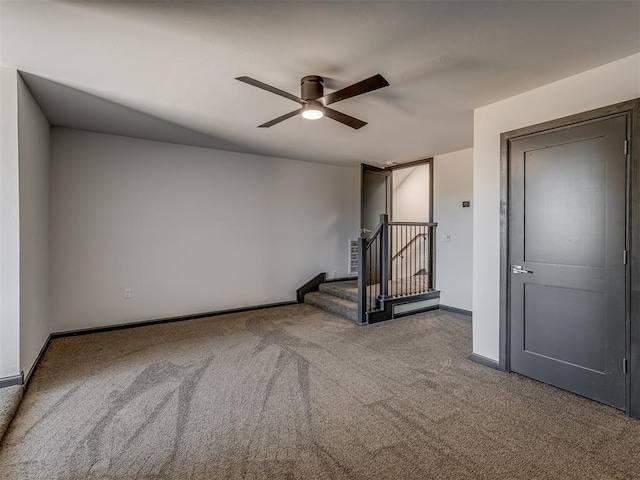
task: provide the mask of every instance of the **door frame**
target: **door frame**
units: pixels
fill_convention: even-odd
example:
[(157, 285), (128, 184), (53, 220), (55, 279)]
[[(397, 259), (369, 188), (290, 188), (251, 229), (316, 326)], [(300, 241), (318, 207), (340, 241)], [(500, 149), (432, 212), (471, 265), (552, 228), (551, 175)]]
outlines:
[[(429, 157), (422, 159), (400, 164), (391, 165), (385, 168), (393, 173), (396, 170), (424, 165), (428, 165), (429, 171), (429, 222), (433, 222), (434, 202), (433, 203), (434, 197), (434, 157)], [(391, 194), (390, 213), (390, 220), (393, 221), (393, 180), (392, 180), (390, 196)]]
[(429, 222), (433, 222), (434, 202), (434, 157), (428, 157), (426, 158), (399, 164), (390, 165), (386, 167), (379, 167), (369, 164), (361, 163), (360, 181), (360, 224), (364, 216), (364, 206), (362, 201), (364, 185), (362, 180), (364, 176), (365, 171), (372, 173), (383, 174), (382, 172), (388, 172), (387, 199), (387, 209), (390, 220), (393, 221), (393, 183), (392, 176), (394, 171), (402, 169), (425, 165), (428, 165), (429, 171), (429, 183), (427, 187), (429, 188)]
[(509, 239), (510, 184), (510, 149), (511, 141), (522, 138), (570, 128), (583, 124), (601, 120), (607, 117), (623, 115), (627, 117), (627, 136), (629, 143), (627, 168), (626, 231), (626, 242), (629, 253), (626, 274), (626, 343), (627, 373), (625, 381), (625, 412), (630, 416), (640, 419), (640, 268), (633, 268), (640, 265), (640, 98), (502, 133), (500, 137), (501, 150), (500, 159), (500, 299), (499, 322), (499, 369), (510, 372), (510, 338), (511, 320), (510, 315), (511, 287)]

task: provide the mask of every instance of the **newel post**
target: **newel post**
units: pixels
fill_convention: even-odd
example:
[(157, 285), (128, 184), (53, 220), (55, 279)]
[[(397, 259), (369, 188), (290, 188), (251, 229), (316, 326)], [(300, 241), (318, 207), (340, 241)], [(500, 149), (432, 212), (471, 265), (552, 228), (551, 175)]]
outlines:
[(390, 253), (389, 250), (389, 216), (386, 214), (380, 214), (380, 220), (382, 224), (381, 238), (380, 257), (380, 296), (382, 300), (388, 299)]
[(367, 241), (366, 237), (362, 236), (358, 238), (358, 281), (357, 279), (358, 287), (358, 323), (362, 325), (366, 324), (367, 281), (366, 274), (368, 266), (366, 264), (366, 251)]
[(437, 223), (429, 228), (430, 229), (429, 238), (429, 261), (428, 265), (429, 271), (429, 284), (428, 286), (431, 291), (435, 290), (436, 286), (435, 273), (436, 275), (436, 231)]

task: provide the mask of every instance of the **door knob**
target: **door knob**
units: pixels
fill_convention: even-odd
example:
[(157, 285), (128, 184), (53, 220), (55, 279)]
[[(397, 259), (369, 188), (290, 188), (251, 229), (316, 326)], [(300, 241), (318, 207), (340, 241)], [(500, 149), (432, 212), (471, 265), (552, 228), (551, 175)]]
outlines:
[(512, 268), (512, 273), (517, 274), (528, 274), (533, 273), (533, 271), (527, 270), (522, 268), (522, 266), (518, 265), (514, 265)]

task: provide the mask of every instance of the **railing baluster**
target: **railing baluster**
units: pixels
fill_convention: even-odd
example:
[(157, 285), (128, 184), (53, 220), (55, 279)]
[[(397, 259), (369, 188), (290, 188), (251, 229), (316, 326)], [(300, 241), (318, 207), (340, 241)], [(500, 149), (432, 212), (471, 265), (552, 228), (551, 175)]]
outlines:
[[(417, 252), (416, 256), (417, 260), (416, 282), (417, 288), (418, 293), (421, 293), (422, 289), (422, 285), (421, 278), (422, 280), (421, 263), (422, 259), (420, 253), (420, 247), (421, 243), (417, 245)], [(418, 227), (418, 238), (422, 239), (421, 234), (422, 227)]]
[[(411, 246), (407, 250), (407, 276), (405, 284), (406, 286), (406, 293), (411, 295), (412, 291), (411, 282), (412, 267), (412, 263)], [(412, 228), (409, 224), (407, 227), (407, 241), (409, 245), (411, 237), (412, 232)]]
[[(404, 287), (405, 269), (405, 265), (406, 251), (402, 254), (401, 261), (401, 269), (402, 267), (400, 281), (401, 281), (400, 286), (400, 295), (402, 296), (404, 293)], [(402, 244), (406, 246), (405, 235), (405, 231), (406, 227), (402, 225), (401, 230), (402, 234)]]
[(422, 287), (421, 290), (422, 292), (426, 291), (426, 286), (425, 281), (426, 277), (425, 275), (427, 271), (425, 261), (426, 260), (425, 255), (425, 247), (426, 231), (426, 227), (423, 226), (421, 230), (422, 235), (421, 240), (421, 263), (422, 279), (421, 283)]
[[(407, 280), (410, 274), (410, 246), (407, 250), (405, 257), (405, 280), (403, 284), (404, 286), (404, 293), (406, 296), (409, 292), (409, 286)], [(408, 244), (410, 236), (410, 226), (406, 225), (405, 228), (405, 236), (407, 244)]]
[(367, 292), (367, 282), (366, 280), (368, 275), (367, 270), (366, 256), (367, 250), (367, 243), (366, 238), (360, 237), (358, 240), (358, 281), (357, 279), (358, 287), (358, 320), (360, 324), (364, 324), (366, 319), (366, 312), (368, 311), (366, 298)]
[[(414, 250), (413, 248), (414, 256), (414, 271), (413, 278), (414, 288), (414, 293), (419, 293), (419, 278), (418, 274), (419, 270), (419, 243), (414, 243)], [(419, 233), (419, 227), (415, 226), (414, 228), (415, 238), (418, 239), (417, 242), (419, 242), (419, 236), (418, 231)]]
[(372, 247), (374, 246), (374, 242), (372, 242), (372, 243), (369, 250), (369, 257), (370, 273), (369, 278), (367, 283), (368, 287), (368, 293), (367, 300), (369, 305), (370, 303), (369, 297), (372, 289), (371, 283), (375, 281), (376, 280), (372, 278), (371, 272), (373, 268), (373, 263), (372, 265), (371, 260), (372, 255), (371, 253), (373, 249)]
[[(408, 270), (408, 253), (409, 255), (408, 248), (406, 254), (405, 252), (404, 261), (404, 266), (403, 281), (402, 285), (403, 289), (403, 295), (406, 295), (406, 289), (407, 291), (406, 285), (406, 281)], [(408, 238), (408, 225), (403, 228), (404, 233), (403, 233), (406, 245)]]
[[(404, 255), (403, 251), (398, 258), (398, 264), (397, 293), (398, 297), (402, 295), (402, 286), (403, 268), (402, 270)], [(398, 225), (398, 235), (400, 244), (404, 246), (405, 245), (403, 237), (403, 227)]]
[(423, 250), (424, 244), (424, 227), (421, 227), (420, 231), (421, 231), (420, 254), (420, 269), (421, 275), (420, 288), (421, 292), (424, 292), (424, 272), (426, 271), (424, 268), (424, 254)]
[[(421, 289), (420, 280), (421, 276), (420, 273), (420, 261), (421, 263), (420, 254), (420, 245), (419, 243), (415, 246), (417, 247), (415, 251), (416, 253), (416, 271), (414, 275), (416, 288), (415, 286), (416, 293), (421, 293)], [(420, 240), (420, 231), (421, 227), (417, 226), (416, 229), (417, 230), (416, 237)]]
[(424, 231), (425, 227), (423, 225), (420, 229), (421, 238), (420, 245), (420, 266), (419, 264), (421, 274), (420, 279), (420, 290), (422, 294), (424, 291), (424, 280), (425, 276), (424, 275), (425, 271), (424, 264), (424, 254), (423, 250), (424, 244)]
[[(405, 295), (408, 295), (410, 292), (410, 272), (411, 268), (410, 261), (411, 263), (411, 258), (410, 245), (408, 249), (407, 249), (405, 258), (406, 260), (405, 267), (406, 265), (405, 276), (404, 286), (405, 288)], [(410, 241), (411, 228), (408, 224), (405, 228), (406, 232), (406, 242), (408, 246)]]
[(429, 236), (429, 227), (425, 227), (425, 236), (423, 240), (423, 262), (425, 275), (424, 276), (424, 290), (427, 291), (428, 289), (428, 279), (429, 271), (427, 261), (427, 244)]
[(421, 283), (422, 287), (422, 292), (426, 291), (426, 287), (425, 280), (426, 279), (425, 275), (427, 271), (425, 261), (425, 247), (426, 231), (426, 227), (422, 226), (421, 231), (422, 235), (421, 240), (421, 263), (422, 279)]
[(425, 275), (426, 273), (425, 280), (425, 290), (428, 291), (429, 289), (429, 279), (431, 274), (430, 269), (428, 262), (429, 257), (428, 252), (428, 243), (431, 236), (431, 227), (426, 227), (425, 232), (426, 230), (426, 235), (424, 243), (424, 253)]
[[(411, 245), (408, 249), (408, 253), (407, 258), (408, 262), (407, 279), (407, 294), (413, 293), (412, 288), (412, 282), (413, 258), (411, 250)], [(408, 235), (407, 235), (409, 242), (412, 237), (413, 229), (411, 225), (407, 227)]]
[[(412, 258), (412, 262), (411, 283), (411, 294), (416, 293), (415, 276), (417, 271), (416, 270), (416, 263), (415, 248), (411, 249)], [(411, 238), (416, 238), (415, 234), (416, 230), (415, 226), (411, 227), (412, 233)]]
[[(415, 262), (416, 268), (414, 276), (416, 288), (417, 293), (420, 293), (420, 252), (419, 247), (420, 249), (420, 243), (417, 242), (415, 252)], [(419, 242), (420, 237), (420, 228), (422, 227), (416, 226), (416, 239), (417, 237)]]
[[(409, 270), (409, 257), (410, 253), (408, 248), (407, 251), (405, 255), (405, 265), (404, 280), (403, 284), (404, 290), (404, 295), (408, 294), (407, 289), (407, 284), (406, 280), (408, 276)], [(409, 226), (405, 226), (404, 231), (405, 229), (405, 241), (408, 245), (409, 237)]]
[(389, 287), (390, 282), (393, 277), (392, 266), (391, 257), (392, 259), (393, 244), (392, 231), (392, 227), (387, 225), (388, 235), (387, 239), (388, 243), (388, 254), (387, 258), (388, 274), (387, 281), (388, 279), (388, 290), (387, 294), (390, 298), (392, 295), (392, 290), (390, 286)]
[[(415, 285), (416, 285), (415, 289), (417, 293), (421, 293), (421, 284), (420, 280), (421, 278), (420, 265), (421, 261), (420, 254), (420, 242), (416, 246), (416, 271), (414, 275), (415, 281)], [(415, 228), (417, 231), (416, 236), (419, 240), (421, 238), (420, 235), (421, 227), (419, 226)]]
[(428, 281), (430, 273), (428, 263), (428, 255), (427, 251), (428, 247), (428, 243), (430, 236), (430, 227), (425, 227), (425, 237), (423, 243), (423, 260), (425, 275), (424, 280), (425, 278), (425, 286), (424, 284), (425, 291), (428, 291)]

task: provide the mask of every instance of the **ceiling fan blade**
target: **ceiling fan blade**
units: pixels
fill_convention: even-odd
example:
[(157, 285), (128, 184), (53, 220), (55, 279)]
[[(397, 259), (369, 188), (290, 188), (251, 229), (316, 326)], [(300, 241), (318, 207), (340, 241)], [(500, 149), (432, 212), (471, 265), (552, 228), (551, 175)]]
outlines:
[(235, 78), (237, 80), (262, 89), (278, 95), (304, 105), (308, 102), (296, 96), (284, 91), (259, 81), (247, 76), (243, 76)]
[(379, 74), (376, 75), (337, 91), (326, 95), (320, 100), (324, 105), (328, 105), (359, 95), (366, 93), (388, 86), (389, 84), (385, 78)]
[(279, 117), (263, 124), (258, 126), (258, 128), (267, 128), (277, 124), (302, 112), (302, 108), (297, 110), (293, 111)]
[(354, 129), (358, 129), (366, 125), (368, 123), (358, 119), (337, 111), (327, 107), (323, 107), (323, 112), (325, 116), (332, 119), (349, 126)]

